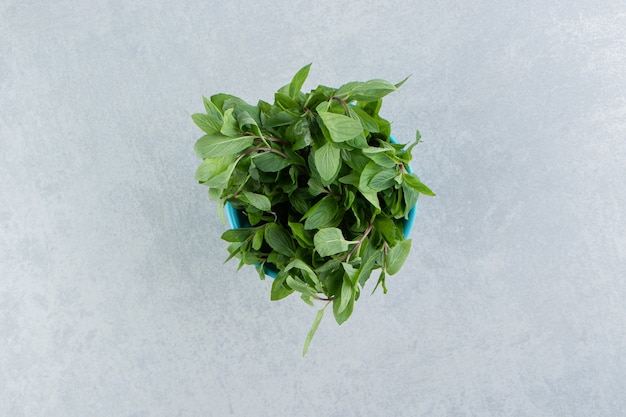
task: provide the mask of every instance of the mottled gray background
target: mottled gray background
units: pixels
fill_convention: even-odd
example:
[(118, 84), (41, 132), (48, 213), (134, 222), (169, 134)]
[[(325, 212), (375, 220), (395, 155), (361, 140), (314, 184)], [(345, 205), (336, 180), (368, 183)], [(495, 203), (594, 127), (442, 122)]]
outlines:
[[(178, 1), (1, 1), (0, 11), (0, 416), (625, 416), (626, 399), (626, 4), (622, 1), (420, 1)], [(189, 115), (202, 110), (201, 96), (225, 91), (252, 101), (272, 98), (272, 92), (308, 62), (314, 62), (306, 88), (372, 78), (411, 79), (386, 101), (383, 111), (399, 140), (409, 141), (418, 127), (424, 134), (413, 167), (439, 196), (421, 200), (410, 257), (402, 272), (388, 281), (389, 294), (361, 298), (350, 321), (340, 327), (327, 315), (305, 360), (301, 356), (302, 344), (316, 312), (296, 298), (270, 303), (269, 281), (261, 282), (250, 267), (236, 274), (236, 263), (223, 264), (226, 253), (215, 205), (192, 177), (198, 162), (191, 148), (200, 134)]]

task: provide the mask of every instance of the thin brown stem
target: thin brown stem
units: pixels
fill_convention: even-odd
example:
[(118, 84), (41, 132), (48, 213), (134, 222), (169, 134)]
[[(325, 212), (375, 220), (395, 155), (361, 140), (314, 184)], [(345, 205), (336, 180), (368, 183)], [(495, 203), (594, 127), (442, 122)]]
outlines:
[(275, 153), (286, 159), (290, 159), (287, 155), (282, 152), (277, 150), (270, 147), (260, 147), (256, 148), (250, 149), (242, 153), (242, 155), (247, 155), (254, 152), (261, 151), (266, 151)]
[(349, 260), (350, 256), (360, 247), (365, 239), (371, 231), (373, 227), (373, 223), (370, 223), (368, 227), (357, 243), (355, 245), (350, 252), (346, 255), (345, 260)]

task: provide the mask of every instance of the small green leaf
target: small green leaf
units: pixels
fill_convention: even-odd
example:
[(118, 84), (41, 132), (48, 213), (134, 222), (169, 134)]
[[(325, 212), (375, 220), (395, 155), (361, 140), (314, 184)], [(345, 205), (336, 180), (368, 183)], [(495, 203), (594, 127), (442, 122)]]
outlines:
[(393, 275), (398, 272), (404, 263), (410, 251), (411, 244), (411, 240), (409, 239), (400, 242), (390, 249), (387, 254), (386, 259), (386, 269), (389, 274)]
[(230, 229), (224, 232), (221, 237), (224, 240), (228, 242), (242, 242), (251, 237), (254, 232), (254, 229), (246, 228), (240, 228), (238, 229)]
[(353, 299), (354, 292), (353, 285), (351, 281), (348, 277), (344, 276), (341, 288), (340, 301), (339, 305), (337, 309), (338, 313), (343, 312), (348, 305), (351, 299)]
[(279, 225), (275, 223), (270, 223), (265, 226), (265, 239), (271, 248), (279, 253), (289, 257), (293, 256), (295, 252), (295, 246), (289, 234)]
[(252, 131), (256, 135), (260, 137), (262, 136), (260, 129), (255, 119), (246, 111), (242, 111), (237, 114), (237, 122), (239, 127), (241, 131)]
[(294, 99), (296, 99), (298, 95), (301, 91), (302, 87), (308, 76), (311, 65), (310, 63), (299, 70), (294, 76), (289, 86), (289, 96)]
[(373, 79), (358, 85), (352, 89), (350, 99), (362, 101), (375, 101), (380, 99), (390, 93), (395, 91), (397, 87), (385, 80), (379, 79)]
[(405, 210), (402, 217), (407, 218), (410, 211), (416, 204), (418, 200), (419, 192), (405, 184), (402, 184), (402, 188), (405, 208)]
[[(353, 311), (354, 303), (354, 293), (350, 284), (346, 284), (346, 279), (344, 278), (342, 282), (341, 292), (335, 298), (333, 302), (333, 311), (336, 322), (340, 325), (344, 323), (351, 315)], [(342, 298), (347, 299), (345, 303)]]
[(363, 132), (363, 128), (360, 122), (347, 116), (329, 112), (318, 112), (319, 116), (330, 135), (330, 139), (334, 142), (344, 142), (354, 138)]
[(359, 118), (352, 117), (360, 121), (364, 129), (370, 132), (379, 132), (379, 127), (377, 121), (366, 112), (362, 109), (358, 107), (350, 107), (349, 111)]
[(197, 126), (205, 132), (209, 134), (213, 134), (219, 132), (222, 126), (220, 122), (211, 118), (209, 115), (205, 114), (198, 113), (191, 115), (192, 119)]
[(343, 235), (340, 229), (336, 228), (322, 228), (314, 235), (314, 243), (316, 251), (323, 257), (328, 256), (347, 251), (350, 243), (344, 239)]
[(288, 275), (286, 279), (286, 284), (291, 288), (294, 290), (303, 294), (311, 295), (315, 295), (316, 291), (301, 281), (292, 277), (291, 275)]
[(317, 275), (310, 266), (301, 260), (296, 258), (285, 267), (286, 272), (292, 269), (297, 269), (301, 271), (314, 287), (316, 291), (320, 292), (324, 291)]
[(279, 93), (275, 93), (275, 102), (279, 107), (288, 112), (294, 114), (292, 113), (296, 112), (301, 109), (300, 104), (293, 99), (293, 98), (286, 94)]
[(303, 349), (303, 354), (301, 355), (305, 356), (308, 351), (311, 342), (321, 322), (326, 307), (323, 308), (317, 312), (315, 319), (311, 328), (306, 338), (305, 343)]
[(306, 119), (300, 119), (293, 127), (293, 134), (295, 137), (295, 141), (292, 147), (292, 150), (295, 151), (305, 148), (310, 145), (311, 145), (312, 141), (311, 133), (309, 124)]
[(291, 164), (291, 161), (273, 152), (264, 152), (256, 155), (252, 158), (254, 165), (260, 170), (264, 172), (277, 172), (285, 168)]
[(221, 133), (226, 136), (233, 137), (237, 136), (241, 136), (241, 130), (234, 114), (234, 108), (229, 108), (224, 112), (223, 119), (223, 125), (220, 130)]
[(428, 187), (420, 181), (417, 177), (412, 174), (407, 173), (403, 175), (404, 182), (409, 186), (422, 194), (430, 196), (435, 196), (435, 193)]
[(271, 211), (271, 203), (268, 197), (264, 195), (250, 192), (243, 190), (243, 194), (250, 204), (260, 210), (265, 211)]
[(255, 233), (253, 240), (252, 246), (254, 250), (260, 250), (264, 241), (264, 229), (262, 228), (258, 228)]
[(341, 151), (330, 143), (327, 143), (315, 151), (315, 165), (319, 173), (322, 180), (327, 184), (331, 183), (339, 172), (341, 165)]
[(205, 158), (196, 171), (195, 178), (200, 182), (210, 187), (221, 188), (226, 188), (227, 183), (234, 168), (235, 155), (231, 154), (215, 158)]
[(219, 121), (220, 129), (223, 122), (223, 120), (222, 113), (212, 101), (206, 97), (203, 96), (203, 102), (207, 115), (211, 117), (210, 118), (214, 120)]
[(205, 135), (197, 141), (194, 147), (197, 156), (201, 158), (213, 158), (228, 155), (236, 154), (250, 147), (254, 141), (252, 136), (229, 137), (219, 134), (214, 134), (212, 135)]
[(396, 89), (398, 89), (412, 76), (410, 75), (408, 76), (404, 79), (398, 83), (394, 85)]
[(372, 189), (376, 191), (382, 191), (387, 189), (393, 186), (395, 181), (394, 179), (397, 174), (397, 170), (387, 169), (382, 169), (374, 175), (371, 179), (368, 185)]
[(273, 302), (284, 298), (292, 294), (294, 290), (287, 286), (286, 283), (287, 273), (279, 272), (276, 277), (272, 283), (270, 298)]
[(344, 262), (343, 261), (342, 265), (347, 277), (350, 281), (353, 287), (357, 284), (358, 280), (359, 270), (355, 268), (354, 267), (354, 266), (348, 263)]
[(392, 219), (379, 214), (374, 221), (374, 229), (381, 234), (385, 241), (389, 244), (394, 245), (398, 239), (402, 237), (402, 232), (401, 228), (398, 228)]
[(338, 201), (332, 196), (327, 196), (311, 207), (303, 217), (303, 220), (305, 220), (304, 229), (307, 230), (332, 226), (335, 218), (338, 212)]
[(382, 209), (381, 208), (377, 193), (373, 191), (364, 192), (360, 190), (360, 192), (374, 207), (380, 211)]
[(291, 229), (294, 237), (302, 247), (313, 247), (314, 243), (311, 237), (311, 232), (304, 229), (304, 225), (300, 223), (292, 222), (288, 222), (288, 225)]

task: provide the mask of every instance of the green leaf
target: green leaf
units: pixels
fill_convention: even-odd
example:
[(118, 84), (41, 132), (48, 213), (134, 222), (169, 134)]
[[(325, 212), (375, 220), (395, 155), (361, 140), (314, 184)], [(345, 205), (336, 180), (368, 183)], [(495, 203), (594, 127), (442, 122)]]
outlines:
[(294, 76), (289, 86), (289, 96), (294, 99), (296, 99), (298, 95), (301, 91), (302, 87), (308, 76), (311, 65), (310, 63), (299, 70)]
[(226, 188), (230, 176), (235, 167), (235, 155), (230, 154), (215, 158), (205, 158), (196, 171), (195, 178), (200, 182), (210, 187), (219, 188)]
[(289, 257), (293, 256), (295, 252), (295, 246), (289, 234), (279, 225), (275, 223), (270, 223), (265, 226), (265, 239), (271, 248), (279, 253)]
[(386, 269), (389, 274), (393, 275), (398, 272), (404, 263), (410, 251), (411, 244), (411, 240), (409, 239), (400, 242), (388, 251), (386, 258)]
[(302, 247), (314, 247), (314, 243), (311, 237), (311, 232), (304, 229), (304, 225), (300, 223), (292, 222), (287, 222), (292, 231), (294, 237)]
[(285, 168), (291, 164), (290, 160), (279, 155), (273, 152), (264, 152), (256, 155), (252, 158), (254, 165), (260, 170), (264, 172), (277, 172)]
[(388, 151), (386, 149), (371, 147), (363, 149), (363, 154), (373, 161), (378, 165), (385, 168), (395, 168), (397, 164), (392, 157), (387, 154)]
[[(219, 122), (220, 129), (223, 122), (223, 120), (222, 113), (212, 101), (206, 97), (203, 96), (203, 103), (207, 114), (210, 118)], [(219, 131), (219, 128), (216, 130)]]
[(294, 290), (287, 286), (286, 283), (287, 273), (279, 272), (274, 280), (272, 284), (270, 299), (273, 301), (277, 301), (286, 297), (293, 293)]
[(228, 242), (242, 242), (251, 237), (255, 232), (255, 230), (250, 228), (240, 228), (238, 229), (230, 229), (224, 232), (221, 237), (224, 240)]
[(349, 263), (343, 262), (342, 265), (347, 277), (350, 281), (353, 287), (357, 285), (358, 279), (358, 274), (359, 270)]
[(300, 104), (288, 95), (280, 93), (275, 93), (275, 101), (278, 106), (284, 110), (288, 112), (293, 113), (299, 111), (301, 108)]
[(228, 155), (236, 154), (250, 147), (254, 141), (252, 136), (229, 137), (219, 134), (214, 134), (212, 135), (205, 135), (197, 141), (194, 147), (197, 156), (201, 158), (213, 158)]
[(419, 192), (413, 189), (406, 184), (402, 184), (403, 198), (404, 198), (405, 210), (402, 217), (407, 218), (410, 211), (416, 204), (418, 200)]
[(379, 132), (379, 127), (377, 121), (366, 112), (362, 109), (358, 107), (350, 107), (350, 112), (356, 115), (360, 121), (364, 129), (370, 132)]
[(397, 87), (385, 80), (379, 79), (373, 79), (358, 85), (353, 88), (350, 95), (350, 99), (362, 101), (375, 101), (380, 99), (390, 93), (395, 91)]
[(428, 187), (424, 184), (415, 176), (412, 174), (408, 173), (403, 175), (403, 179), (406, 184), (415, 190), (425, 195), (431, 196), (435, 196), (435, 193)]
[(224, 123), (220, 130), (221, 133), (226, 136), (233, 137), (237, 136), (241, 136), (241, 130), (239, 126), (238, 122), (234, 114), (234, 108), (229, 108), (224, 112), (223, 119)]
[(260, 250), (264, 241), (264, 229), (262, 228), (258, 228), (255, 233), (253, 240), (252, 246), (254, 250)]
[[(205, 114), (198, 113), (191, 115), (192, 119), (197, 126), (205, 132), (209, 134), (213, 134), (219, 132), (222, 126), (221, 122), (213, 119), (209, 115)], [(220, 118), (221, 121), (221, 115)]]
[(293, 134), (295, 138), (295, 141), (291, 149), (295, 151), (305, 148), (310, 145), (311, 145), (312, 141), (311, 133), (309, 124), (306, 119), (301, 119), (293, 125)]
[(412, 76), (410, 75), (408, 76), (404, 79), (398, 83), (394, 85), (396, 89), (398, 89)]
[(347, 116), (329, 112), (319, 112), (318, 114), (323, 123), (330, 135), (330, 139), (334, 142), (344, 142), (354, 138), (363, 133), (363, 128), (360, 122)]
[(344, 276), (341, 288), (341, 291), (339, 301), (339, 305), (337, 309), (338, 313), (343, 312), (348, 305), (350, 301), (353, 297), (354, 291), (353, 286), (351, 281), (348, 277)]
[(325, 307), (318, 311), (312, 326), (306, 338), (304, 346), (302, 355), (305, 356), (308, 351), (311, 342), (321, 322), (326, 306)]
[(389, 244), (393, 245), (402, 235), (402, 229), (397, 227), (393, 220), (387, 217), (380, 215), (374, 220), (374, 229), (381, 234), (385, 241)]
[(307, 230), (332, 226), (333, 221), (338, 211), (338, 204), (336, 199), (332, 196), (327, 196), (311, 207), (303, 217), (305, 221), (304, 228)]
[(301, 260), (296, 258), (285, 267), (285, 273), (293, 269), (297, 269), (301, 271), (314, 287), (316, 291), (320, 292), (324, 291), (317, 275), (310, 266)]
[(243, 194), (250, 204), (260, 210), (265, 211), (271, 211), (271, 203), (268, 197), (264, 195), (254, 193), (243, 190)]
[(256, 135), (260, 137), (262, 136), (260, 129), (255, 119), (246, 111), (242, 111), (237, 114), (237, 122), (239, 127), (241, 131), (246, 131), (250, 130)]
[(346, 283), (347, 279), (344, 278), (341, 285), (341, 291), (335, 298), (333, 302), (333, 311), (336, 322), (340, 325), (342, 324), (349, 318), (353, 311), (354, 301), (354, 292), (350, 283)]
[(316, 291), (301, 281), (292, 277), (291, 275), (288, 275), (286, 279), (286, 284), (291, 288), (294, 290), (303, 294), (311, 295), (315, 295)]
[(315, 151), (315, 158), (314, 156), (315, 165), (321, 178), (325, 184), (331, 183), (337, 175), (341, 166), (341, 151), (330, 143), (327, 143)]
[[(371, 160), (364, 168), (359, 179), (359, 190), (363, 193), (383, 191), (384, 190), (393, 184), (393, 179), (397, 172), (388, 169), (382, 170), (380, 166)], [(387, 185), (387, 183), (391, 184)]]
[(347, 251), (350, 243), (353, 243), (345, 240), (340, 229), (336, 228), (322, 228), (314, 235), (314, 243), (316, 251), (323, 257), (328, 256)]
[(377, 208), (380, 212), (381, 208), (377, 193), (375, 191), (371, 191), (365, 192), (360, 190), (360, 193), (376, 208)]
[(393, 186), (395, 181), (394, 179), (398, 173), (395, 169), (385, 169), (379, 168), (379, 171), (369, 180), (368, 186), (373, 190), (379, 192), (387, 189)]

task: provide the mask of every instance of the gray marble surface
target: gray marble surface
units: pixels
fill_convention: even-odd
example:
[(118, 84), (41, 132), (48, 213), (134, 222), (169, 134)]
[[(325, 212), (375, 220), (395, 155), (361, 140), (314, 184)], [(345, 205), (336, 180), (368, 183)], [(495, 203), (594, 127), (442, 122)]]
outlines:
[[(626, 411), (626, 6), (623, 1), (502, 1), (317, 1), (30, 1), (2, 0), (0, 8), (0, 416), (619, 416)], [(200, 134), (188, 116), (202, 110), (201, 96), (225, 91), (252, 101), (272, 98), (273, 91), (309, 61), (314, 63), (306, 88), (372, 78), (410, 79), (382, 108), (398, 139), (410, 140), (416, 127), (424, 134), (413, 167), (439, 196), (421, 200), (410, 257), (403, 271), (388, 281), (389, 293), (362, 297), (351, 319), (340, 327), (327, 315), (305, 360), (301, 356), (302, 343), (316, 312), (296, 298), (269, 302), (269, 281), (261, 282), (251, 268), (236, 273), (236, 263), (222, 264), (226, 253), (215, 205), (192, 177), (198, 162), (191, 148)]]

